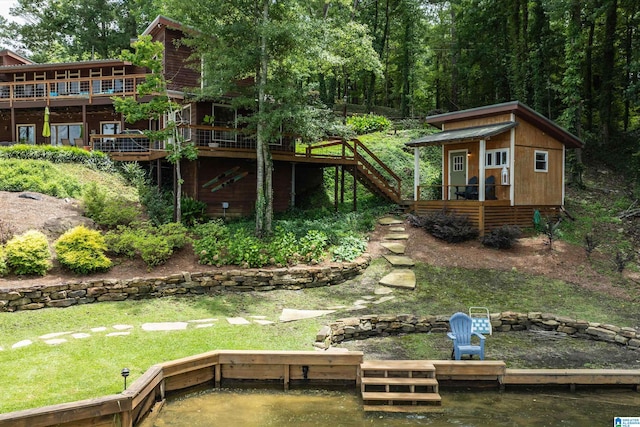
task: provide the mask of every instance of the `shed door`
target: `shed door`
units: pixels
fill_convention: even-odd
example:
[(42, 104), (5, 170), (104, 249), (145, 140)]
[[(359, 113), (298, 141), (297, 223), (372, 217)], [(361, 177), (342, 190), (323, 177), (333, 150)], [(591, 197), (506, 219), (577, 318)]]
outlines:
[(463, 191), (467, 183), (467, 151), (451, 151), (449, 154), (449, 200), (456, 200), (456, 186), (458, 186), (459, 191)]

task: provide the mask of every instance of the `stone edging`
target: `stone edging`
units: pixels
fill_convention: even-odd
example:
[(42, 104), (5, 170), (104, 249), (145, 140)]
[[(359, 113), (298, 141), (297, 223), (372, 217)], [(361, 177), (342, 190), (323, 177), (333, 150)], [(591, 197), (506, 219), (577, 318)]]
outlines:
[(368, 266), (371, 260), (370, 255), (366, 253), (352, 262), (334, 263), (323, 266), (310, 266), (304, 265), (284, 268), (262, 269), (239, 269), (209, 272), (185, 272), (168, 276), (152, 278), (135, 278), (123, 280), (109, 279), (80, 280), (50, 285), (36, 285), (26, 288), (0, 288), (0, 312), (10, 312), (20, 310), (32, 310), (50, 307), (61, 307), (106, 301), (134, 300), (179, 295), (198, 295), (229, 291), (267, 291), (277, 289), (297, 290), (307, 288), (336, 285), (361, 274)]
[[(334, 344), (355, 339), (365, 339), (371, 337), (384, 337), (394, 335), (410, 333), (446, 333), (449, 329), (449, 316), (418, 316), (406, 314), (397, 315), (368, 315), (357, 317), (339, 319), (329, 325), (324, 326), (316, 336), (315, 346), (319, 348), (327, 348)], [(606, 324), (577, 320), (564, 316), (538, 312), (520, 313), (507, 311), (490, 315), (493, 330), (499, 332), (527, 330), (531, 328), (548, 331), (554, 331), (566, 334), (573, 337), (590, 339), (615, 343), (636, 350), (640, 350), (640, 330), (628, 327), (622, 327)]]

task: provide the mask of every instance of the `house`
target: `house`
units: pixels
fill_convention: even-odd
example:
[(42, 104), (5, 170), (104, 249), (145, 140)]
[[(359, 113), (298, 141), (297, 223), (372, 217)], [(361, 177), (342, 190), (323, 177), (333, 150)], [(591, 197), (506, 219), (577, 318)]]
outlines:
[(421, 146), (440, 146), (442, 151), (442, 185), (436, 188), (421, 186), (418, 168), (414, 174), (414, 211), (419, 214), (445, 209), (467, 216), (479, 229), (481, 233), (506, 224), (531, 227), (536, 209), (544, 215), (557, 212), (564, 204), (566, 150), (583, 147), (582, 141), (553, 122), (520, 102), (515, 101), (426, 117), (427, 123), (440, 128), (441, 132), (425, 136), (406, 143), (407, 147), (413, 147), (417, 162)]
[[(63, 145), (76, 146), (103, 151), (116, 161), (136, 161), (154, 171), (157, 182), (173, 180), (172, 167), (166, 160), (165, 141), (150, 141), (141, 131), (161, 129), (169, 117), (130, 124), (114, 109), (112, 97), (137, 96), (136, 86), (146, 78), (148, 70), (118, 59), (94, 60), (65, 63), (36, 64), (7, 49), (0, 52), (0, 145), (17, 143)], [(184, 43), (175, 43), (189, 30), (170, 18), (159, 16), (143, 32), (164, 45), (163, 66), (170, 97), (182, 106), (174, 119), (178, 121), (184, 138), (198, 148), (198, 160), (182, 163), (183, 193), (206, 203), (211, 216), (232, 216), (251, 215), (254, 210), (256, 197), (256, 138), (239, 124), (238, 113), (225, 98), (207, 101), (196, 100), (190, 93), (202, 84), (199, 66), (191, 66), (189, 58), (192, 52)], [(288, 135), (271, 144), (274, 167), (274, 211), (283, 211), (296, 204), (300, 197), (322, 185), (324, 168), (335, 168), (336, 195), (341, 184), (344, 192), (344, 172), (351, 174), (355, 183), (362, 183), (370, 189), (391, 201), (400, 201), (400, 182), (396, 175), (373, 156), (363, 157), (367, 149), (357, 141), (331, 141), (324, 145), (342, 145), (341, 156), (316, 155), (312, 148), (297, 150), (295, 136)], [(51, 134), (43, 133), (46, 110)]]

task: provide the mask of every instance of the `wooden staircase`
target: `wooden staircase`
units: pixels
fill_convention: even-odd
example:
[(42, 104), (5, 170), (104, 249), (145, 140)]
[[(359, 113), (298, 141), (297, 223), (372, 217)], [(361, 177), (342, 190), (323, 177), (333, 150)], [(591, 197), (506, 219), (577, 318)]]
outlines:
[(384, 360), (376, 361), (364, 361), (361, 365), (361, 390), (365, 411), (400, 412), (429, 412), (440, 411), (441, 399), (438, 389), (438, 383), (435, 373), (435, 367), (430, 362), (419, 360)]

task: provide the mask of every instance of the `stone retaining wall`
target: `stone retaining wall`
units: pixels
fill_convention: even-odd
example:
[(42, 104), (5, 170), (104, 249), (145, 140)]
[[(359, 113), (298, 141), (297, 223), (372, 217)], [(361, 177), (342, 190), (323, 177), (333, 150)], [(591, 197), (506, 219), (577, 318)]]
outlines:
[(285, 268), (221, 270), (216, 272), (196, 273), (185, 272), (164, 277), (150, 278), (135, 278), (124, 280), (108, 279), (82, 280), (51, 285), (38, 285), (27, 288), (0, 288), (0, 312), (23, 310), (32, 310), (50, 307), (68, 307), (74, 305), (108, 301), (117, 301), (143, 299), (179, 295), (198, 295), (229, 291), (267, 291), (277, 289), (285, 289), (296, 290), (306, 288), (335, 285), (350, 279), (363, 272), (369, 264), (371, 259), (367, 253), (352, 262), (338, 263), (322, 266), (298, 266)]
[[(640, 350), (640, 331), (636, 329), (572, 319), (568, 317), (539, 312), (519, 313), (509, 311), (490, 314), (493, 331), (502, 332), (535, 329), (564, 333), (571, 336), (615, 343), (626, 346), (635, 350)], [(406, 314), (397, 315), (367, 315), (359, 317), (340, 319), (323, 328), (317, 333), (315, 346), (321, 348), (327, 348), (331, 345), (344, 341), (378, 336), (382, 337), (408, 333), (446, 333), (449, 329), (449, 316), (418, 316)]]

